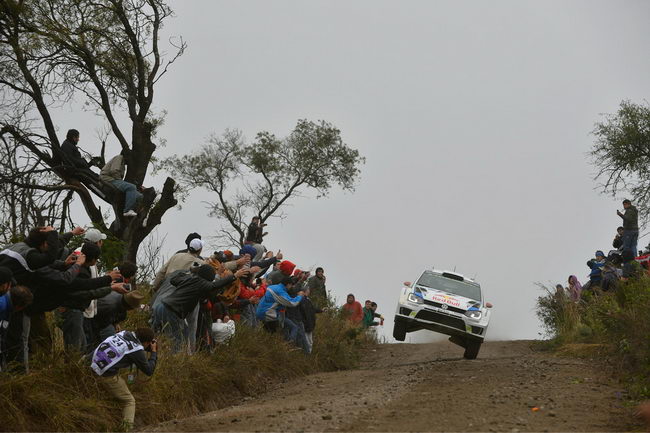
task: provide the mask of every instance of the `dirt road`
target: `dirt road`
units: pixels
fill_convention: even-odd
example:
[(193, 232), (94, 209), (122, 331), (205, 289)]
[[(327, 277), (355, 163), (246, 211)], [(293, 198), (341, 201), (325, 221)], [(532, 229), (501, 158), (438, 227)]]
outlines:
[(556, 357), (550, 354), (532, 351), (529, 341), (485, 343), (477, 360), (469, 361), (462, 359), (462, 349), (450, 343), (382, 345), (369, 354), (359, 370), (318, 374), (283, 384), (273, 391), (245, 401), (238, 405), (200, 416), (171, 422), (152, 427), (148, 431), (446, 431), (620, 431), (640, 428), (633, 424), (631, 407), (626, 407), (622, 390), (597, 366), (586, 360)]

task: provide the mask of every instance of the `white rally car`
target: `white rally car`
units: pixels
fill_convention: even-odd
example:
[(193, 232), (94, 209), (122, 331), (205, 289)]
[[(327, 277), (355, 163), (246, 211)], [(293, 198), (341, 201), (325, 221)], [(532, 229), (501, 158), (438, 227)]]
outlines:
[(464, 357), (468, 359), (475, 359), (485, 337), (490, 317), (491, 303), (485, 303), (480, 285), (474, 281), (454, 272), (431, 270), (426, 270), (414, 284), (405, 283), (400, 295), (395, 316), (393, 335), (396, 340), (405, 341), (406, 333), (426, 329), (445, 334), (450, 336), (450, 341), (465, 348)]

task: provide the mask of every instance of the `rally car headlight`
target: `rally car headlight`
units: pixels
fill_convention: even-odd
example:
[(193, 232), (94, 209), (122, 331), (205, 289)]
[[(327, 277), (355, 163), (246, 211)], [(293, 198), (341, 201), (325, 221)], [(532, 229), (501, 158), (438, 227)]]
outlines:
[(479, 320), (482, 316), (482, 312), (477, 310), (470, 310), (465, 313), (466, 316), (472, 319)]
[(424, 302), (422, 297), (416, 296), (415, 294), (411, 293), (410, 293), (407, 298), (408, 300), (409, 301), (414, 303), (421, 304)]

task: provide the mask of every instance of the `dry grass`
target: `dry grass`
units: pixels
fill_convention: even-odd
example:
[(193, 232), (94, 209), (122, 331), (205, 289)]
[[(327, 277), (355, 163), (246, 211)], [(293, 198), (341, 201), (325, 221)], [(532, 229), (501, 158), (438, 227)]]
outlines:
[[(363, 347), (374, 344), (372, 337), (352, 327), (336, 312), (320, 315), (315, 335), (314, 354), (305, 357), (302, 351), (285, 343), (279, 335), (270, 335), (263, 331), (240, 327), (228, 346), (221, 346), (214, 354), (200, 353), (190, 356), (179, 354), (171, 355), (165, 350), (166, 342), (161, 340), (157, 370), (152, 378), (139, 374), (136, 383), (130, 387), (137, 401), (136, 424), (145, 425), (196, 414), (232, 404), (242, 397), (260, 393), (281, 381), (315, 372), (354, 368), (357, 364)], [(30, 375), (0, 375), (0, 431), (112, 431), (120, 425), (121, 412), (116, 403), (105, 393), (86, 363), (75, 358), (68, 358), (57, 348), (54, 354), (34, 360)], [(137, 312), (130, 317), (126, 329), (132, 329), (146, 323), (147, 313)]]

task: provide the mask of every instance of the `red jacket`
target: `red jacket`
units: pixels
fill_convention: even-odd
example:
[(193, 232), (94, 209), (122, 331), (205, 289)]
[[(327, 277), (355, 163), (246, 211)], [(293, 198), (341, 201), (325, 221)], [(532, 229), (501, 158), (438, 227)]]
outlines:
[(363, 316), (363, 310), (361, 304), (357, 301), (353, 302), (355, 303), (350, 304), (346, 302), (343, 306), (343, 309), (348, 312), (350, 321), (356, 324), (361, 323)]

